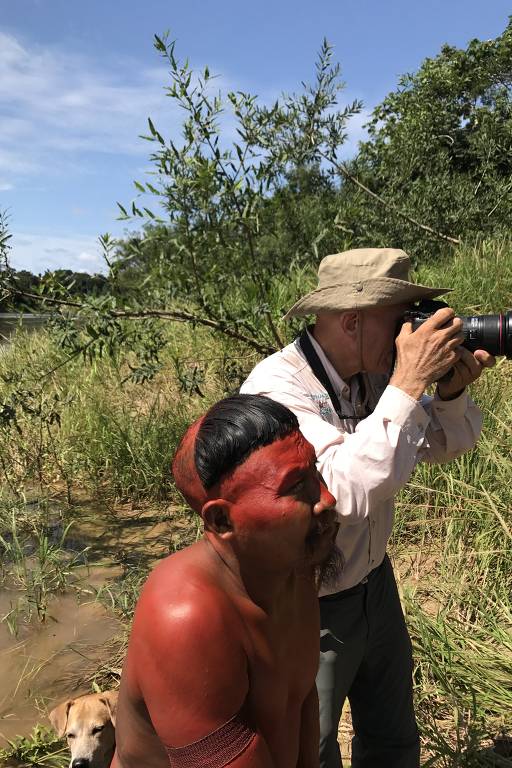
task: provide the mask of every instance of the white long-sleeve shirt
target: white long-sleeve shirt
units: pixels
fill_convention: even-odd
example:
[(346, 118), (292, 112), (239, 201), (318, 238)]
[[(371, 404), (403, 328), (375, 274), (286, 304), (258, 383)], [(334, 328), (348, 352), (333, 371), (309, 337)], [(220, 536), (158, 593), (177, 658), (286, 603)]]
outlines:
[(480, 433), (482, 421), (481, 412), (465, 392), (451, 402), (425, 396), (418, 402), (396, 387), (386, 384), (387, 377), (365, 375), (365, 403), (361, 403), (357, 376), (348, 385), (340, 378), (314, 337), (310, 334), (311, 341), (341, 402), (343, 416), (359, 417), (365, 414), (365, 406), (374, 411), (359, 422), (353, 418), (340, 419), (334, 411), (328, 393), (314, 375), (297, 341), (258, 363), (240, 389), (241, 393), (265, 394), (290, 408), (297, 416), (302, 433), (315, 449), (319, 469), (329, 489), (336, 498), (340, 527), (336, 541), (343, 554), (345, 566), (337, 584), (320, 594), (334, 593), (355, 586), (383, 561), (394, 518), (394, 495), (407, 483), (417, 461), (443, 462), (451, 460), (473, 447)]

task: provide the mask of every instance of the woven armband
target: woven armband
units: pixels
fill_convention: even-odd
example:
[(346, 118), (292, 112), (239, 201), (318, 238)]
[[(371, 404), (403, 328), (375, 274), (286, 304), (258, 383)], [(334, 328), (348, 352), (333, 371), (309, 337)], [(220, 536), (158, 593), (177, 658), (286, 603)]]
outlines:
[(230, 763), (248, 747), (256, 733), (242, 720), (239, 712), (227, 722), (200, 740), (181, 747), (165, 747), (170, 761), (171, 768), (222, 768)]

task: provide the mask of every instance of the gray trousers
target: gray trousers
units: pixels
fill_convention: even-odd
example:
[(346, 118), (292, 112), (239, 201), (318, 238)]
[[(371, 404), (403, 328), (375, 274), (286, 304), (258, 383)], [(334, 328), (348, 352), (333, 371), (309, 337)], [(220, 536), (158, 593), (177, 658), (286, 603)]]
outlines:
[(321, 628), (321, 651), (317, 683), (320, 705), (320, 768), (340, 768), (342, 764), (337, 738), (338, 726), (344, 701), (347, 696), (350, 702), (354, 734), (352, 741), (352, 768), (419, 768), (419, 740), (412, 699), (412, 661), (411, 646), (400, 603), (395, 579), (389, 559), (386, 555), (382, 564), (369, 575), (367, 582), (331, 596), (320, 598)]

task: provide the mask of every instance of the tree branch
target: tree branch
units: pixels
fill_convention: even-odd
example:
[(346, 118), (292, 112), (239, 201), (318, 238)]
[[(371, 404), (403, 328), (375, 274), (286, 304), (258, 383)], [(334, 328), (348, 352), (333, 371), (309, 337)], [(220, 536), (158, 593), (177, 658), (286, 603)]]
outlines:
[(264, 345), (249, 336), (227, 327), (221, 322), (202, 317), (197, 316), (190, 313), (178, 310), (149, 310), (138, 311), (109, 310), (111, 316), (122, 319), (142, 319), (150, 317), (173, 320), (206, 326), (218, 331), (229, 337), (242, 342), (253, 348), (264, 355), (268, 355), (277, 351), (275, 347)]
[[(276, 352), (277, 348), (262, 344), (255, 339), (240, 332), (225, 326), (222, 322), (199, 316), (180, 310), (163, 310), (151, 309), (138, 311), (106, 309), (106, 314), (117, 319), (134, 319), (157, 318), (197, 324), (214, 329), (233, 339), (240, 341), (266, 356)], [(71, 301), (56, 299), (18, 290), (12, 291), (20, 296), (58, 305), (68, 306), (84, 310), (88, 308), (86, 305)]]
[(342, 163), (337, 163), (322, 152), (322, 156), (336, 167), (344, 177), (378, 202), (382, 206), (392, 211), (396, 214), (415, 226), (432, 235), (449, 243), (457, 245), (461, 243), (460, 239), (449, 236), (435, 230), (429, 226), (421, 223), (416, 220), (397, 208), (394, 204), (387, 201), (367, 187), (349, 172), (348, 168)]
[(58, 305), (74, 307), (80, 309), (84, 308), (84, 305), (80, 303), (67, 300), (58, 299), (38, 294), (34, 294), (30, 292), (22, 291), (16, 288), (9, 288), (9, 295), (14, 295), (34, 299), (43, 303), (49, 303), (54, 305)]

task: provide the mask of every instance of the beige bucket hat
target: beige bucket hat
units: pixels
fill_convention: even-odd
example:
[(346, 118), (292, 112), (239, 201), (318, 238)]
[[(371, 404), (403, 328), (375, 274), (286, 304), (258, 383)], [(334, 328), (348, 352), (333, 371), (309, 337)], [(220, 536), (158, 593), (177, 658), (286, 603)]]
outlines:
[(332, 311), (340, 311), (415, 302), (421, 299), (430, 299), (450, 291), (451, 289), (429, 287), (413, 283), (408, 280), (411, 267), (410, 257), (403, 250), (384, 248), (361, 248), (327, 256), (321, 261), (318, 272), (318, 287), (297, 301), (285, 315), (283, 319)]

